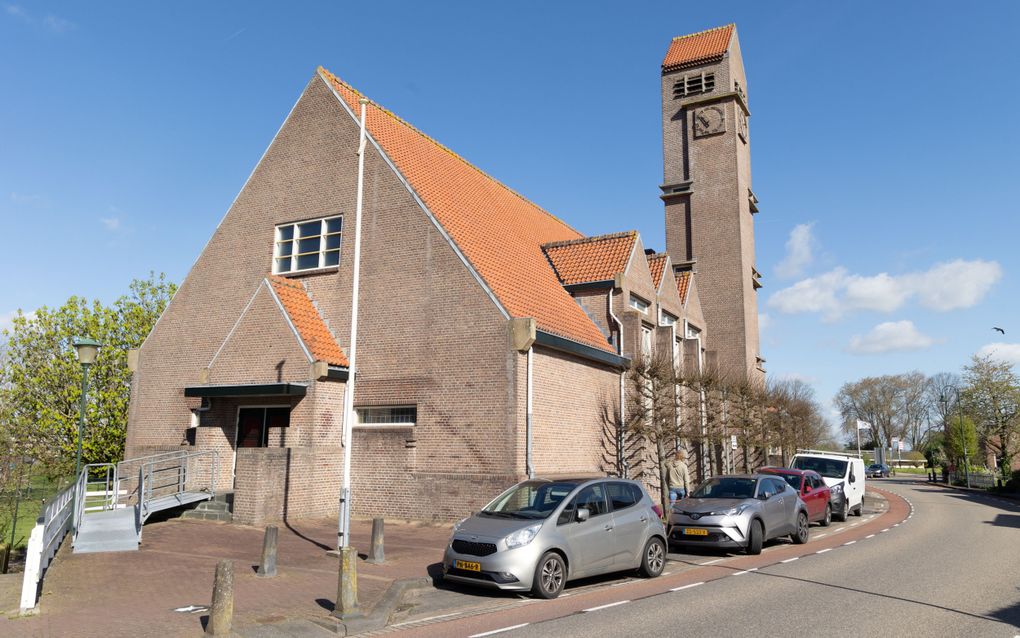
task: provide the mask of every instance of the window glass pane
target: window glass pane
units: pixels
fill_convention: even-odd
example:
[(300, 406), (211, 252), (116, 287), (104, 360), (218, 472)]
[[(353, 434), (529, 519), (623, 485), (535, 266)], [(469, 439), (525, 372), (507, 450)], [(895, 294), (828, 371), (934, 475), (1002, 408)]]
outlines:
[(608, 512), (603, 486), (602, 484), (598, 484), (587, 487), (579, 493), (575, 500), (576, 506), (581, 507), (586, 507), (590, 513), (590, 517), (594, 517)]
[(608, 494), (614, 510), (618, 511), (634, 505), (637, 501), (634, 497), (634, 493), (629, 488), (631, 487), (627, 484), (621, 483), (610, 483), (608, 486)]
[(299, 237), (305, 237), (315, 236), (321, 234), (321, 221), (318, 220), (313, 222), (306, 222), (299, 225)]
[(282, 242), (277, 245), (278, 256), (282, 257), (291, 256), (293, 247), (293, 242), (289, 241), (285, 241), (287, 242)]
[(325, 253), (325, 257), (324, 266), (335, 266), (339, 264), (339, 251), (329, 251)]
[(325, 248), (328, 250), (332, 249), (336, 249), (340, 247), (341, 236), (338, 234), (333, 235), (326, 236), (326, 244)]
[(342, 227), (342, 220), (341, 216), (336, 218), (326, 220), (326, 233), (339, 233)]
[(282, 407), (278, 408), (266, 408), (266, 423), (267, 427), (285, 427), (289, 426), (290, 408), (286, 407)]
[(279, 227), (279, 240), (289, 240), (293, 238), (294, 229), (294, 225), (288, 225)]
[(298, 253), (300, 254), (319, 251), (319, 247), (320, 239), (317, 237), (307, 239), (300, 239), (298, 243)]
[(317, 252), (312, 254), (302, 255), (297, 257), (297, 263), (296, 270), (303, 270), (317, 268), (319, 263), (319, 255)]
[(288, 256), (287, 258), (276, 259), (276, 272), (287, 272), (291, 270), (291, 260)]

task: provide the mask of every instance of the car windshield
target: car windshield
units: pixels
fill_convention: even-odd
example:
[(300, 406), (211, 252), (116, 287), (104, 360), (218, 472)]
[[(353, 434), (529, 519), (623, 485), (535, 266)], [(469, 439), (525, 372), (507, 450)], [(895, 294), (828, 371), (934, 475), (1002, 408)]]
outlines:
[(785, 474), (775, 473), (782, 478), (795, 490), (799, 491), (801, 486), (801, 476), (792, 474)]
[(528, 481), (517, 485), (503, 493), (480, 511), (480, 515), (485, 516), (526, 519), (542, 519), (547, 518), (577, 485), (573, 483), (559, 483), (544, 481)]
[(752, 478), (726, 477), (719, 477), (710, 479), (698, 487), (692, 494), (692, 498), (714, 498), (745, 499), (754, 497), (756, 480)]
[(880, 464), (873, 464), (869, 466), (869, 469), (874, 470), (878, 470), (882, 469), (883, 466)]
[(823, 477), (834, 478), (844, 478), (847, 466), (847, 461), (827, 458), (803, 456), (798, 456), (793, 462), (792, 467), (796, 469), (809, 470), (815, 471)]

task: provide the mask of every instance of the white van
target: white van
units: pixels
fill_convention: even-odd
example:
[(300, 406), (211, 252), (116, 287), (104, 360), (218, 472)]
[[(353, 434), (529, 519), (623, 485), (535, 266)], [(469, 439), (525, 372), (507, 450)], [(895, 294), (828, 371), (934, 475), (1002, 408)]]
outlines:
[(833, 516), (838, 520), (845, 520), (850, 512), (860, 517), (863, 507), (863, 499), (865, 492), (865, 467), (860, 455), (817, 450), (798, 450), (789, 467), (805, 470), (812, 470), (818, 473), (833, 491), (841, 490), (845, 496), (842, 511), (833, 512)]

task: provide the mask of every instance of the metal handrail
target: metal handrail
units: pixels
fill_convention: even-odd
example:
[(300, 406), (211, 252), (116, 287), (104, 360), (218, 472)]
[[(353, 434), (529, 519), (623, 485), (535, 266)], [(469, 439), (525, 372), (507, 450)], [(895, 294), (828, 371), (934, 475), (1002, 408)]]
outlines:
[[(88, 496), (89, 477), (91, 470), (101, 468), (106, 472), (103, 479), (104, 491), (100, 510), (115, 509), (119, 496), (118, 471), (116, 464), (108, 463), (97, 463), (84, 466), (81, 471), (74, 486), (75, 508), (74, 506), (73, 521), (74, 536), (76, 540), (86, 508), (85, 503)], [(100, 481), (93, 481), (93, 486)]]
[[(211, 496), (215, 496), (215, 480), (218, 455), (215, 450), (204, 450), (196, 452), (177, 453), (172, 458), (168, 455), (157, 455), (139, 466), (136, 511), (136, 527), (140, 537), (143, 524), (151, 513), (151, 502), (156, 498), (170, 497), (188, 492), (208, 492)], [(200, 486), (190, 485), (189, 478), (193, 475), (192, 470), (193, 462), (197, 460), (209, 460), (209, 485)], [(159, 478), (170, 472), (176, 473), (176, 477)], [(174, 465), (164, 465), (172, 461)], [(170, 492), (167, 488), (175, 488)]]

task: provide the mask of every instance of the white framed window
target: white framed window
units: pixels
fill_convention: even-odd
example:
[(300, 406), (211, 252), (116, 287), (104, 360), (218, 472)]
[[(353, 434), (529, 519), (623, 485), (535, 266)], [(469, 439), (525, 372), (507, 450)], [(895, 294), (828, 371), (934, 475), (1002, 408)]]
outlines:
[(699, 337), (701, 330), (688, 322), (687, 326), (687, 330), (686, 339), (695, 339)]
[(643, 313), (647, 313), (650, 303), (634, 295), (630, 295), (629, 302), (630, 307), (635, 309)]
[(356, 427), (412, 427), (416, 425), (417, 417), (417, 406), (373, 406), (369, 407), (356, 408), (357, 420)]
[(661, 326), (673, 326), (677, 324), (678, 318), (670, 313), (660, 309), (660, 322), (659, 322)]
[(641, 350), (643, 355), (650, 356), (652, 349), (652, 328), (642, 325), (641, 344)]
[(342, 231), (342, 215), (285, 224), (276, 226), (275, 231), (273, 270), (274, 274), (282, 274), (339, 266)]

